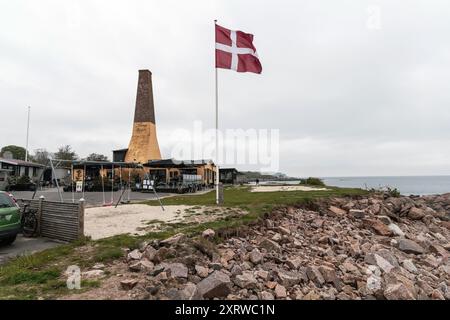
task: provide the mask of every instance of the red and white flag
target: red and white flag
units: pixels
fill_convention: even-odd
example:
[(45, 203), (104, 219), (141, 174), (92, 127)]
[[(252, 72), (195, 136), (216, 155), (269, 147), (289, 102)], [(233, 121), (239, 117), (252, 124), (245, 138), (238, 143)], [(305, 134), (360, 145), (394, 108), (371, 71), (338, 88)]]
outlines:
[(239, 31), (230, 30), (216, 24), (215, 26), (216, 48), (216, 68), (230, 69), (239, 72), (251, 72), (260, 74), (263, 71), (255, 48), (253, 44), (253, 35)]

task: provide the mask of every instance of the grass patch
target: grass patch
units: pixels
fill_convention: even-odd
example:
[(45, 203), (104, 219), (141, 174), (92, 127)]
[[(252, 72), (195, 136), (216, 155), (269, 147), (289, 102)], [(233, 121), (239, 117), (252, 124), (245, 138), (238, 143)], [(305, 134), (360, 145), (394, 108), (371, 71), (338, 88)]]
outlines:
[(115, 260), (123, 256), (125, 254), (124, 253), (121, 247), (115, 247), (104, 246), (97, 248), (95, 253), (92, 259), (96, 262), (103, 262), (103, 263)]
[(3, 276), (0, 282), (1, 285), (14, 285), (26, 283), (27, 284), (42, 284), (47, 282), (51, 280), (57, 279), (60, 275), (59, 271), (56, 269), (49, 269), (47, 270), (39, 271), (19, 270), (4, 277)]
[[(330, 197), (351, 196), (369, 194), (364, 190), (352, 188), (347, 188), (327, 187), (328, 190), (312, 191), (267, 192), (250, 192), (250, 187), (229, 187), (224, 189), (224, 203), (222, 207), (227, 208), (237, 207), (252, 213), (261, 213), (266, 211), (270, 211), (273, 207), (283, 205), (297, 205), (317, 198)], [(202, 206), (215, 206), (215, 192), (213, 191), (199, 195), (177, 196), (163, 199), (163, 205), (179, 205)], [(159, 202), (155, 200), (150, 200), (143, 203), (154, 206), (158, 206)], [(212, 208), (210, 210), (219, 210)]]

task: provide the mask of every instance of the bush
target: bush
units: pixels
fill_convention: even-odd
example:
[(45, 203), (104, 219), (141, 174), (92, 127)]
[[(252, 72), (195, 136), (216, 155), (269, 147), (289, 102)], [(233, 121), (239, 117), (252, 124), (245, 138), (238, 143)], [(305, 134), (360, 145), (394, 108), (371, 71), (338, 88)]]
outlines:
[(390, 186), (386, 186), (384, 187), (376, 188), (372, 188), (368, 189), (369, 192), (374, 193), (383, 194), (386, 198), (389, 197), (400, 197), (401, 195), (400, 191), (396, 188), (388, 187)]
[(29, 176), (24, 175), (20, 176), (17, 180), (17, 184), (29, 184), (31, 182), (31, 178), (30, 180)]
[(323, 187), (326, 186), (324, 182), (319, 178), (312, 177), (308, 177), (310, 178), (300, 180), (300, 184), (306, 185), (319, 186)]

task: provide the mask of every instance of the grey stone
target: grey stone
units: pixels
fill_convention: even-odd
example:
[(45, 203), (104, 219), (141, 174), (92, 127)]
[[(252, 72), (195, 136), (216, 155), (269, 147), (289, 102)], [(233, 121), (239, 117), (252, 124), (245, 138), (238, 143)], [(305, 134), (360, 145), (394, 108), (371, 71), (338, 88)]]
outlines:
[(120, 281), (121, 288), (124, 290), (130, 290), (134, 288), (138, 282), (136, 279), (127, 279)]
[(346, 214), (346, 211), (342, 209), (335, 206), (331, 206), (327, 209), (335, 215), (340, 216), (342, 216)]
[(398, 283), (396, 284), (392, 284), (387, 286), (387, 287), (384, 291), (384, 295), (387, 300), (416, 300), (413, 293), (410, 292), (406, 286), (402, 283)]
[(202, 232), (202, 237), (208, 239), (213, 238), (215, 235), (215, 231), (211, 229), (207, 229)]
[(137, 249), (134, 250), (129, 253), (128, 252), (127, 259), (128, 261), (135, 260), (139, 260), (143, 257), (142, 256), (141, 252)]
[(262, 300), (273, 300), (275, 299), (273, 295), (269, 292), (265, 291), (263, 291), (259, 293), (259, 298)]
[(274, 241), (273, 241), (269, 239), (265, 239), (260, 243), (260, 247), (261, 247), (265, 249), (270, 252), (271, 251), (281, 252), (281, 248), (279, 244)]
[(92, 270), (84, 272), (81, 274), (82, 278), (86, 278), (90, 279), (93, 278), (97, 278), (101, 277), (106, 273), (102, 270), (98, 269), (93, 269), (95, 270)]
[(161, 241), (160, 244), (164, 246), (168, 246), (173, 245), (187, 238), (186, 237), (183, 233), (178, 233), (173, 236)]
[(196, 285), (199, 290), (201, 295), (205, 298), (226, 297), (231, 291), (231, 281), (229, 276), (220, 271), (215, 271)]
[(406, 236), (405, 235), (405, 234), (398, 225), (397, 225), (393, 223), (392, 223), (388, 225), (388, 227), (394, 234), (394, 235), (402, 237)]
[(408, 239), (398, 239), (398, 249), (406, 253), (418, 254), (422, 254), (426, 252), (425, 251), (424, 248), (420, 246), (420, 245), (413, 241)]
[(143, 254), (144, 257), (151, 261), (153, 261), (157, 252), (157, 250), (151, 246), (149, 246), (151, 245), (147, 246)]
[(263, 258), (263, 256), (260, 251), (256, 248), (255, 248), (250, 252), (249, 257), (250, 261), (255, 264), (258, 264), (262, 262)]
[(187, 278), (188, 276), (188, 269), (184, 264), (180, 263), (161, 263), (159, 266), (164, 267), (164, 271), (170, 271), (170, 276), (173, 278)]
[(287, 292), (285, 287), (279, 284), (277, 284), (274, 290), (276, 298), (281, 299), (286, 298), (287, 296)]
[(208, 276), (209, 272), (208, 273), (208, 268), (198, 265), (196, 265), (195, 268), (197, 275), (201, 277), (202, 278), (204, 278)]
[(402, 261), (402, 266), (408, 271), (415, 274), (418, 272), (417, 268), (414, 264), (411, 259), (406, 259)]
[(308, 278), (312, 281), (318, 286), (321, 287), (325, 282), (325, 280), (317, 267), (313, 266), (314, 267), (308, 267), (306, 271)]
[(239, 265), (234, 265), (231, 270), (232, 275), (234, 275), (234, 276), (242, 274), (243, 270)]
[(234, 280), (234, 283), (238, 286), (244, 289), (251, 289), (256, 288), (257, 284), (257, 281), (253, 275), (254, 274), (250, 271), (244, 271), (242, 275), (237, 275)]
[(287, 259), (286, 263), (290, 268), (296, 270), (301, 266), (302, 260), (299, 258), (298, 258)]
[(194, 283), (193, 283), (188, 282), (186, 285), (183, 289), (178, 291), (178, 299), (176, 300), (200, 300), (202, 297), (198, 288)]
[(366, 213), (364, 210), (354, 209), (350, 209), (349, 211), (349, 215), (353, 217), (354, 218), (359, 219), (363, 219), (365, 217)]
[(370, 254), (366, 255), (365, 260), (365, 262), (371, 264), (376, 265), (382, 270), (387, 273), (391, 272), (394, 267), (390, 262), (381, 256), (375, 253), (376, 254)]
[(300, 276), (299, 278), (298, 273), (289, 271), (279, 270), (278, 272), (277, 270), (277, 275), (279, 279), (279, 280), (283, 286), (289, 287), (293, 286), (297, 284), (301, 281)]
[(413, 207), (409, 210), (408, 215), (408, 217), (413, 220), (418, 220), (422, 219), (426, 215), (424, 210), (419, 208)]

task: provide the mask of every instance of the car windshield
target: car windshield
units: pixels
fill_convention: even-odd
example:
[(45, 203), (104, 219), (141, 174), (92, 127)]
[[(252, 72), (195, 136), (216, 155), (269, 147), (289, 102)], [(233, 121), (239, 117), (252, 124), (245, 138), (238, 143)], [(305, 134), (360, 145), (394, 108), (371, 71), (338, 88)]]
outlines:
[(14, 207), (15, 205), (12, 199), (7, 195), (3, 193), (0, 193), (0, 208), (5, 208)]

